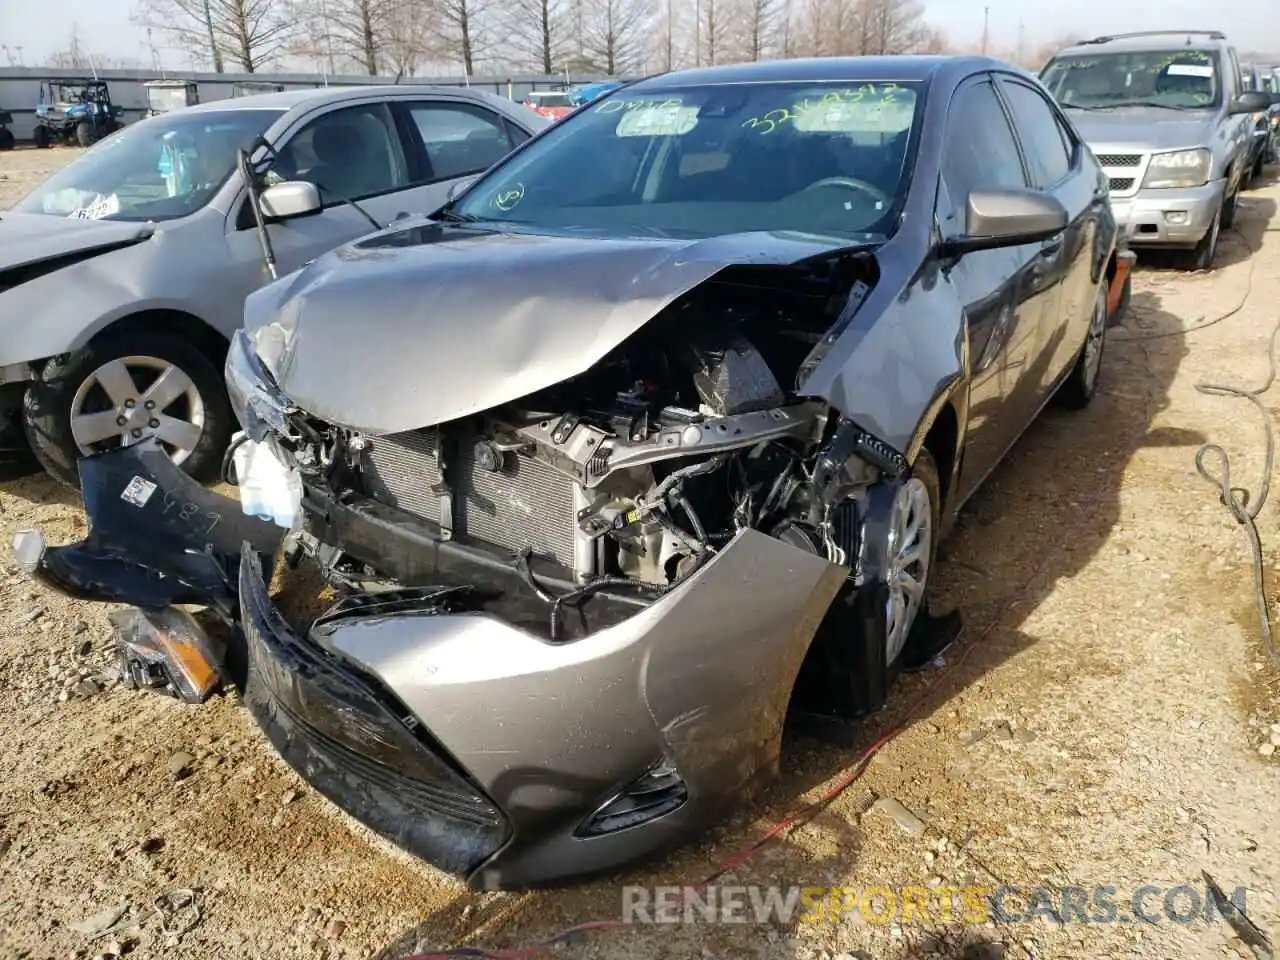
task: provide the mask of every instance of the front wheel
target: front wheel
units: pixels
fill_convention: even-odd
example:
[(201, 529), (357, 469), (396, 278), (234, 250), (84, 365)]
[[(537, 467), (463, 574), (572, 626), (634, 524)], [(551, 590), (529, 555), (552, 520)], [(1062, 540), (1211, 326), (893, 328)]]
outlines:
[(11, 130), (6, 127), (0, 128), (0, 151), (6, 151), (14, 149), (16, 142), (15, 137)]
[(90, 123), (82, 121), (76, 125), (75, 132), (75, 138), (78, 145), (82, 147), (87, 147), (91, 145), (93, 141), (93, 129)]
[(942, 501), (937, 466), (927, 449), (922, 449), (907, 474), (897, 480), (880, 482), (868, 495), (860, 528), (865, 547), (867, 582), (855, 587), (851, 580), (831, 607), (802, 666), (791, 701), (796, 717), (818, 737), (844, 737), (848, 721), (881, 709), (893, 682), (902, 669), (929, 658), (939, 639), (929, 633), (936, 625), (928, 609), (929, 586), (940, 538)]
[[(1193, 271), (1206, 271), (1210, 270), (1216, 257), (1221, 229), (1229, 225), (1225, 216), (1228, 206), (1225, 207), (1215, 215), (1210, 226), (1202, 238), (1186, 257), (1186, 268)], [(1230, 209), (1234, 211), (1234, 197), (1229, 204)]]
[(33, 143), (38, 148), (46, 148), (50, 146), (52, 142), (51, 132), (47, 126), (40, 124), (35, 127), (33, 133)]
[(26, 394), (23, 419), (27, 437), (38, 460), (53, 477), (72, 487), (79, 487), (78, 459), (155, 436), (172, 459), (191, 475), (202, 481), (214, 479), (231, 433), (233, 419), (219, 369), (202, 351), (180, 338), (158, 330), (109, 336), (75, 353), (50, 362)]

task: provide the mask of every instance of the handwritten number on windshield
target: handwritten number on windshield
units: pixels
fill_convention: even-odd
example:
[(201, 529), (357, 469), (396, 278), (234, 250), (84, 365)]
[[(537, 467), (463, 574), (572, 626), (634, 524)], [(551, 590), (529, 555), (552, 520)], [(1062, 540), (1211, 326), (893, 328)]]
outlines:
[(777, 108), (762, 115), (747, 118), (740, 124), (743, 128), (752, 130), (761, 135), (771, 134), (788, 122), (792, 122), (810, 109), (861, 103), (874, 103), (877, 98), (880, 105), (894, 105), (897, 101), (899, 86), (893, 83), (878, 84), (864, 84), (858, 87), (841, 89), (825, 92), (817, 102), (807, 98), (788, 107)]

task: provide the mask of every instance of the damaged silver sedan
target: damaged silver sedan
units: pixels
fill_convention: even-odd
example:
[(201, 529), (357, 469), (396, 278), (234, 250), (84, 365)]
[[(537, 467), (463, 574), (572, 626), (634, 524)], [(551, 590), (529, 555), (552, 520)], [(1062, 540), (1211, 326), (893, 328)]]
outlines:
[[(991, 60), (907, 57), (761, 63), (672, 74), (617, 89), (525, 144), (438, 210), (341, 248), (252, 296), (226, 365), (228, 388), (245, 434), (233, 456), (244, 507), (198, 487), (145, 443), (80, 462), (92, 533), (82, 543), (46, 548), (37, 533), (19, 537), (18, 558), (41, 578), (79, 596), (132, 603), (129, 646), (151, 675), (198, 699), (210, 685), (199, 664), (224, 656), (194, 622), (165, 612), (174, 604), (202, 603), (222, 613), (247, 656), (246, 702), (278, 751), (325, 796), (394, 842), (481, 887), (528, 886), (604, 871), (682, 840), (778, 771), (782, 727), (789, 712), (843, 723), (880, 707), (897, 670), (930, 660), (947, 637), (926, 603), (937, 546), (962, 504), (1051, 397), (1081, 408), (1095, 393), (1112, 295), (1128, 274), (1099, 167), (1033, 77)], [(274, 570), (302, 563), (341, 597), (314, 621), (285, 617), (270, 589)]]

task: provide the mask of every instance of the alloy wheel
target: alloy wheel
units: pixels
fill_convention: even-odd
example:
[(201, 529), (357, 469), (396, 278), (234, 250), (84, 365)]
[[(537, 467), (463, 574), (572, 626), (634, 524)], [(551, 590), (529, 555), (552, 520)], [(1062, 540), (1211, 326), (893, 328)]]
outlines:
[(87, 456), (120, 446), (130, 445), (148, 437), (157, 437), (176, 464), (186, 460), (198, 444), (204, 428), (206, 412), (204, 400), (191, 377), (173, 362), (150, 356), (127, 356), (108, 361), (91, 373), (75, 392), (70, 409), (70, 425), (73, 438), (82, 455)]
[(888, 546), (889, 565), (887, 582), (889, 595), (886, 604), (886, 663), (892, 664), (902, 652), (913, 624), (922, 607), (932, 553), (933, 513), (929, 490), (920, 479), (912, 477), (901, 486), (895, 499)]

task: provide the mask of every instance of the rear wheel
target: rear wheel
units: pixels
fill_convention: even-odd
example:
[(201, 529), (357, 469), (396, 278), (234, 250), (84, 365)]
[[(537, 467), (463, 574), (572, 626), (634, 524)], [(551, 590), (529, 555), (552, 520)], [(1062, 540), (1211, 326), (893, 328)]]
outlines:
[(24, 406), (24, 424), (31, 447), (45, 469), (57, 479), (73, 487), (79, 485), (77, 459), (154, 437), (184, 470), (201, 481), (214, 479), (230, 436), (232, 417), (219, 369), (203, 352), (179, 337), (157, 331), (108, 336), (82, 350), (47, 364), (41, 378), (28, 389)]
[(1055, 400), (1061, 405), (1070, 409), (1082, 409), (1090, 403), (1095, 394), (1105, 346), (1105, 339), (1108, 322), (1108, 306), (1107, 285), (1104, 279), (1099, 288), (1086, 336), (1071, 372), (1058, 390)]
[(0, 129), (0, 151), (5, 151), (12, 150), (15, 146), (15, 137), (11, 130), (6, 127)]

